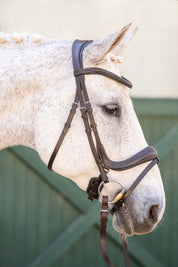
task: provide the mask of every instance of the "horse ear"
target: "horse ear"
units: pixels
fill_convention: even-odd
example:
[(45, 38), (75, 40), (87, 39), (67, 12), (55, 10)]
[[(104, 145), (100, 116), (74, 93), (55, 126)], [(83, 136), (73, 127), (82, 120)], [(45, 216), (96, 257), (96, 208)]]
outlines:
[(94, 41), (89, 45), (86, 47), (84, 51), (85, 55), (85, 60), (89, 61), (90, 60), (96, 62), (98, 62), (104, 59), (107, 54), (110, 53), (114, 54), (116, 56), (120, 55), (122, 50), (127, 46), (129, 41), (131, 40), (137, 29), (136, 27), (133, 31), (129, 31), (130, 27), (132, 24), (130, 23), (119, 31), (118, 31), (107, 36), (101, 39)]

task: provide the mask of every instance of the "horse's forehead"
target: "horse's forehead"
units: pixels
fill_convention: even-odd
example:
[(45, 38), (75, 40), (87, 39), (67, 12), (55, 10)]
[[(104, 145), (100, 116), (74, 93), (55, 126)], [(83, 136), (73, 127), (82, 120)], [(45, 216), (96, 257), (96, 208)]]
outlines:
[(100, 102), (125, 102), (123, 101), (129, 98), (127, 88), (116, 82), (108, 78), (102, 76), (96, 75), (90, 75), (92, 76), (87, 76), (85, 80), (86, 80), (86, 85), (89, 95), (90, 99), (91, 99), (94, 101), (95, 98), (96, 100), (95, 102), (99, 101)]

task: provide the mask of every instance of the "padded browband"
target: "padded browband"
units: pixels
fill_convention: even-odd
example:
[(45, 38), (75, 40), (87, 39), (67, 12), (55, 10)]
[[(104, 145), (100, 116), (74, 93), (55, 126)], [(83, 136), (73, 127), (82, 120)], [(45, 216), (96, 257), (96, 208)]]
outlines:
[(149, 146), (139, 152), (127, 159), (122, 161), (113, 161), (109, 159), (102, 144), (99, 144), (97, 147), (98, 152), (100, 159), (102, 163), (106, 169), (110, 169), (118, 171), (121, 171), (132, 168), (139, 165), (155, 159), (158, 158), (157, 152), (156, 151), (153, 147)]
[(128, 80), (122, 76), (121, 77), (111, 72), (101, 68), (91, 67), (92, 68), (88, 68), (76, 70), (74, 72), (74, 76), (84, 75), (88, 75), (92, 74), (101, 75), (109, 78), (126, 86), (130, 88), (132, 88), (132, 83)]

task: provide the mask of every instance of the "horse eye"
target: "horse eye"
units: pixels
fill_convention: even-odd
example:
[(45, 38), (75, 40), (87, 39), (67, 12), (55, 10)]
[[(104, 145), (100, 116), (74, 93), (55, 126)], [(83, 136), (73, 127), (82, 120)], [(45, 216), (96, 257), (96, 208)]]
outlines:
[(120, 110), (118, 106), (119, 105), (113, 104), (109, 104), (104, 106), (103, 107), (104, 111), (111, 115), (120, 116)]

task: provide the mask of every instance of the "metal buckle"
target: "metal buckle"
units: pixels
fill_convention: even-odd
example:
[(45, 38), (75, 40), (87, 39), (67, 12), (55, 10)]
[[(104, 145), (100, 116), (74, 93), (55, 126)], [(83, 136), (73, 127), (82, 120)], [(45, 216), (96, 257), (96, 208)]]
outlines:
[(71, 103), (77, 107), (80, 105), (78, 103), (74, 101), (75, 102)]
[[(122, 184), (115, 179), (111, 178), (108, 178), (108, 182), (114, 182), (118, 184), (119, 184), (122, 189), (114, 198), (112, 201), (108, 201), (108, 204), (114, 204), (120, 200), (123, 196), (126, 190)], [(103, 196), (101, 192), (103, 188), (105, 183), (102, 181), (99, 186), (98, 189), (98, 194), (101, 199), (103, 198)]]

